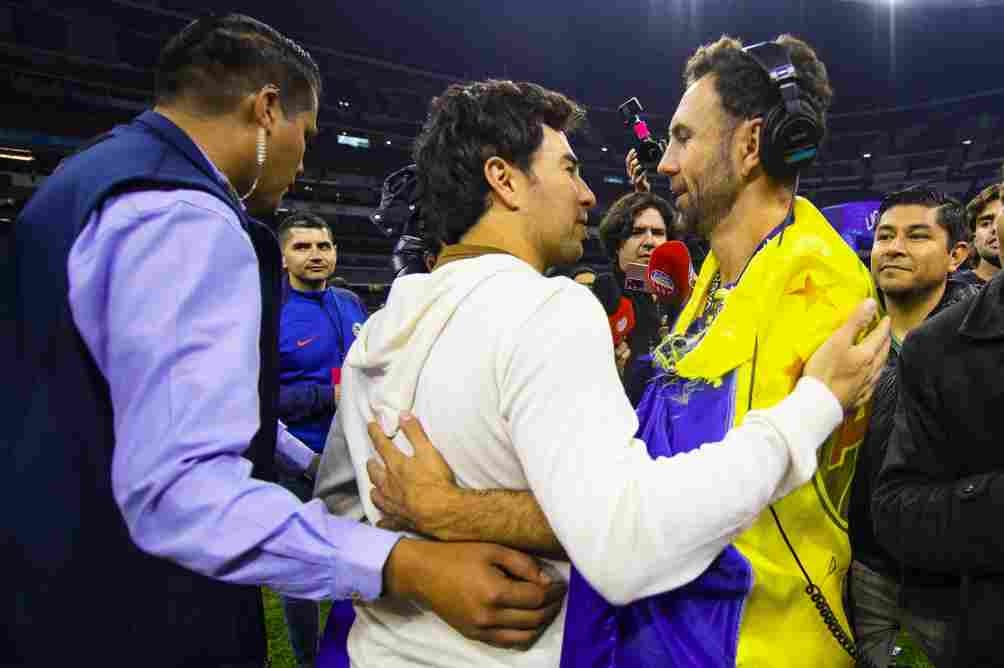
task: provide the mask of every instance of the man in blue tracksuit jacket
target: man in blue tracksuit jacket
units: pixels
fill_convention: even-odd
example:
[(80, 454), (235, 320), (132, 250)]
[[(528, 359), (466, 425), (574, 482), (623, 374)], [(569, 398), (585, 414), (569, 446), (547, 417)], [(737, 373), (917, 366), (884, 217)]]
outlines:
[[(337, 262), (337, 250), (330, 227), (325, 220), (310, 212), (297, 212), (284, 219), (279, 227), (279, 238), (287, 280), (284, 287), (279, 336), (280, 373), (279, 416), (286, 424), (289, 431), (317, 453), (322, 452), (339, 398), (338, 386), (340, 370), (349, 348), (367, 316), (365, 308), (357, 296), (348, 290), (326, 286)], [(283, 597), (283, 603), (292, 647), (299, 666), (312, 666), (316, 658), (319, 626), (316, 602)], [(312, 484), (304, 478), (280, 478), (280, 483), (304, 501), (312, 497)]]
[(322, 451), (337, 404), (337, 384), (341, 366), (350, 347), (367, 316), (365, 308), (357, 296), (349, 290), (325, 286), (336, 266), (337, 251), (330, 229), (324, 220), (312, 213), (300, 212), (291, 215), (280, 224), (279, 233), (288, 281), (284, 293), (280, 327), (280, 415), (291, 432), (318, 453)]

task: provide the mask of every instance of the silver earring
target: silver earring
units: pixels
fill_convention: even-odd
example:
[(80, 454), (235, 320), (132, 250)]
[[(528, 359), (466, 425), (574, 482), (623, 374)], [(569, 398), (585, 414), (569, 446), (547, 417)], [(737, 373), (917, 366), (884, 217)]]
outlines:
[(260, 127), (258, 129), (256, 143), (256, 156), (257, 172), (253, 183), (249, 191), (244, 195), (239, 197), (241, 201), (245, 201), (252, 195), (255, 190), (261, 175), (262, 168), (266, 160), (267, 154), (266, 133), (264, 128)]
[(256, 148), (256, 159), (259, 169), (265, 163), (267, 150), (266, 139), (266, 133), (264, 128), (260, 127), (258, 129)]

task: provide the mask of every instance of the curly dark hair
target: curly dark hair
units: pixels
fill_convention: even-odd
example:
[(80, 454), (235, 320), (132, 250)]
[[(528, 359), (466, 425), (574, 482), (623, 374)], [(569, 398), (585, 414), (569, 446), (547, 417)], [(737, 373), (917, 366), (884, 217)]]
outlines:
[(949, 251), (958, 243), (968, 241), (970, 235), (967, 220), (966, 209), (958, 199), (941, 192), (925, 186), (915, 186), (887, 194), (881, 202), (878, 211), (879, 222), (886, 211), (898, 206), (918, 205), (937, 209), (936, 222), (947, 232), (947, 247)]
[(638, 215), (648, 209), (655, 209), (662, 217), (666, 226), (667, 239), (674, 233), (673, 224), (675, 211), (670, 202), (658, 195), (650, 192), (632, 192), (618, 199), (608, 210), (599, 224), (599, 233), (603, 246), (614, 265), (617, 266), (617, 256), (624, 242), (632, 236), (634, 222)]
[(223, 16), (200, 18), (190, 23), (167, 42), (160, 53), (156, 73), (155, 99), (157, 104), (169, 104), (183, 98), (190, 99), (210, 113), (223, 113), (230, 110), (242, 96), (259, 90), (267, 84), (276, 84), (284, 111), (291, 115), (312, 109), (316, 99), (319, 106), (322, 88), (322, 78), (317, 64), (306, 50), (268, 25), (242, 14), (228, 14)]
[[(768, 75), (752, 57), (743, 51), (744, 44), (736, 38), (722, 36), (718, 41), (700, 46), (688, 61), (684, 73), (684, 85), (689, 86), (709, 73), (715, 75), (715, 88), (726, 111), (736, 121), (753, 119), (763, 115), (781, 101), (781, 94)], [(806, 42), (787, 34), (777, 37), (776, 42), (785, 48), (798, 76), (798, 83), (802, 96), (818, 114), (817, 123), (826, 133), (826, 113), (830, 107), (834, 95), (825, 66)]]
[(993, 184), (985, 188), (966, 205), (967, 217), (970, 233), (974, 233), (976, 228), (977, 219), (986, 207), (993, 202), (1000, 200), (1000, 184)]
[(530, 173), (531, 158), (543, 141), (543, 125), (568, 133), (578, 129), (585, 119), (584, 109), (566, 96), (532, 83), (497, 80), (487, 80), (464, 85), (454, 84), (431, 102), (429, 115), (415, 143), (413, 153), (422, 194), (423, 215), (432, 234), (447, 244), (456, 243), (481, 217), (490, 205), (489, 186), (483, 174), (484, 163), (496, 155), (513, 164), (525, 173)]

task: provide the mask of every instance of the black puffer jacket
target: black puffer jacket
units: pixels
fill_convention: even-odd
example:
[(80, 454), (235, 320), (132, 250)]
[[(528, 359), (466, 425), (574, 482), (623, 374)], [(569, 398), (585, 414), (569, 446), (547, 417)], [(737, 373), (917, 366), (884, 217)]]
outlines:
[[(870, 507), (875, 478), (883, 461), (893, 425), (893, 420), (898, 398), (898, 386), (899, 344), (893, 345), (873, 396), (869, 426), (858, 455), (855, 476), (852, 486), (848, 520), (853, 559), (863, 563), (876, 572), (898, 578), (899, 568), (895, 560), (875, 539)], [(965, 282), (949, 279), (943, 297), (928, 317), (933, 317), (945, 309), (974, 295), (979, 290)]]
[(1001, 666), (1000, 641), (1004, 604), (1004, 370), (1004, 274), (999, 274), (978, 295), (931, 318), (907, 337), (899, 357), (899, 397), (892, 431), (872, 496), (872, 512), (876, 540), (902, 565), (901, 605), (927, 617), (945, 620), (949, 625), (948, 657), (937, 666)]

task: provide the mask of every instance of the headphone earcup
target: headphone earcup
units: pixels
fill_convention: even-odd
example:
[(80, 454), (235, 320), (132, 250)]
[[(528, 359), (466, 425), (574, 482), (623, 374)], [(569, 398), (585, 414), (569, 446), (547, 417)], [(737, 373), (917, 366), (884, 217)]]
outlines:
[(812, 106), (800, 100), (797, 108), (793, 113), (780, 104), (770, 109), (764, 118), (761, 140), (761, 159), (768, 174), (776, 178), (785, 178), (794, 175), (797, 171), (810, 165), (816, 156), (822, 137), (822, 130), (816, 119), (817, 115)]
[(785, 177), (783, 146), (779, 146), (779, 126), (784, 117), (785, 111), (781, 105), (775, 105), (764, 115), (760, 143), (760, 159), (765, 171), (773, 178), (780, 178)]

